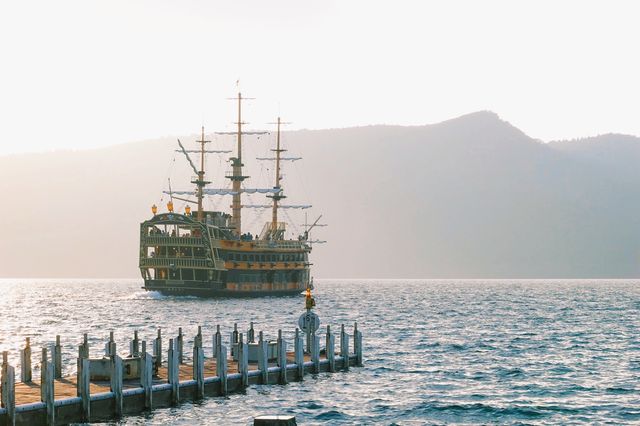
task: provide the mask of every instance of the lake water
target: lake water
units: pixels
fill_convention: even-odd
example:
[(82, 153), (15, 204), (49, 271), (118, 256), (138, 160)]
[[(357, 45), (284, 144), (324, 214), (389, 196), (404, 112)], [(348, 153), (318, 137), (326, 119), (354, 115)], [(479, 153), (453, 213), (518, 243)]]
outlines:
[[(317, 280), (315, 294), (322, 325), (331, 324), (337, 332), (339, 325), (357, 321), (364, 337), (365, 368), (353, 368), (348, 372), (305, 377), (305, 381), (281, 386), (251, 386), (245, 393), (157, 410), (145, 415), (125, 417), (119, 424), (248, 424), (259, 414), (295, 414), (299, 424), (472, 424), (483, 423), (538, 424), (601, 423), (620, 424), (640, 422), (640, 281), (600, 281), (526, 280)], [(18, 350), (29, 335), (36, 355), (41, 345), (51, 343), (58, 333), (62, 338), (65, 371), (71, 374), (82, 333), (89, 333), (92, 353), (99, 354), (112, 329), (122, 353), (136, 328), (143, 339), (151, 340), (162, 326), (165, 338), (173, 337), (181, 325), (190, 342), (200, 324), (206, 336), (211, 336), (219, 323), (227, 335), (236, 321), (243, 330), (252, 321), (271, 338), (282, 328), (290, 341), (304, 304), (303, 297), (211, 300), (186, 297), (166, 297), (142, 291), (140, 280), (0, 280), (0, 350), (9, 350), (12, 364), (18, 364)]]

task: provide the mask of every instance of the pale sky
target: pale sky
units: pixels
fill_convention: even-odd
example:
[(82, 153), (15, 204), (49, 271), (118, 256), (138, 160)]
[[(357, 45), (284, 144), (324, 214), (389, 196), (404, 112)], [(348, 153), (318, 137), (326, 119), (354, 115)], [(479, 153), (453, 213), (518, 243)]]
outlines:
[(247, 105), (245, 118), (255, 128), (263, 128), (279, 114), (294, 124), (290, 128), (324, 128), (379, 124), (419, 125), (437, 122), (478, 110), (492, 110), (536, 139), (549, 140), (616, 132), (640, 135), (640, 106), (639, 3), (634, 1), (475, 1), (351, 1), (253, 0), (229, 2), (207, 0), (177, 1), (5, 1), (0, 3), (0, 154), (61, 149), (85, 149), (142, 139), (196, 133), (202, 124), (213, 130), (231, 129), (235, 107), (224, 98), (235, 95), (237, 79), (244, 95), (258, 98)]

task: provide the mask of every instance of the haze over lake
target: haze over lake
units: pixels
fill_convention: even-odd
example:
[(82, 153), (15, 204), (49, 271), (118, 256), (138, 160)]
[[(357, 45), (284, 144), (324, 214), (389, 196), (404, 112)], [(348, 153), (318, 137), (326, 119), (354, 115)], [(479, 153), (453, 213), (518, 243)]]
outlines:
[[(284, 166), (282, 185), (291, 204), (313, 204), (308, 220), (313, 221), (320, 213), (329, 227), (315, 229), (312, 237), (329, 243), (315, 246), (311, 255), (315, 277), (503, 278), (510, 277), (637, 277), (640, 271), (640, 141), (637, 137), (615, 134), (547, 143), (535, 140), (490, 112), (477, 112), (441, 123), (422, 126), (382, 126), (286, 132), (282, 138), (289, 154), (305, 159)], [(150, 206), (155, 203), (166, 211), (168, 178), (172, 179), (173, 190), (191, 189), (189, 167), (177, 150), (176, 137), (130, 143), (99, 149), (0, 156), (0, 190), (8, 204), (0, 216), (6, 227), (0, 243), (0, 277), (137, 277), (139, 223), (151, 215)], [(250, 186), (272, 187), (272, 171), (254, 157), (268, 155), (273, 145), (273, 134), (245, 140), (245, 154)], [(207, 175), (216, 187), (226, 186), (227, 156), (211, 156), (207, 161)], [(244, 212), (245, 231), (259, 232), (266, 217)], [(303, 232), (304, 215), (288, 213), (290, 236)], [(207, 200), (207, 207), (229, 210), (230, 197)], [(235, 140), (213, 135), (214, 147), (232, 149)], [(184, 143), (195, 147), (196, 134), (180, 136)], [(245, 196), (245, 202), (264, 203), (264, 195)]]

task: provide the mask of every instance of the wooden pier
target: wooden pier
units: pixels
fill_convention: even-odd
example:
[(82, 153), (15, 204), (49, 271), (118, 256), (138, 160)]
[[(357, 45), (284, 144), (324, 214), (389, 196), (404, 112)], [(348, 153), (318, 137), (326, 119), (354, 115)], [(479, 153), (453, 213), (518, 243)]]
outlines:
[(59, 335), (50, 351), (43, 347), (40, 360), (40, 379), (34, 380), (32, 372), (31, 339), (26, 339), (25, 346), (20, 352), (20, 382), (16, 382), (16, 369), (8, 363), (8, 352), (3, 352), (0, 379), (0, 425), (51, 425), (106, 420), (157, 408), (175, 405), (186, 400), (195, 400), (240, 391), (253, 384), (285, 384), (290, 381), (303, 380), (304, 375), (343, 370), (362, 365), (362, 335), (355, 323), (352, 335), (346, 334), (344, 324), (338, 334), (339, 352), (336, 347), (336, 336), (327, 325), (324, 350), (320, 350), (320, 338), (316, 333), (306, 334), (310, 351), (304, 352), (303, 334), (296, 328), (292, 350), (288, 350), (288, 343), (280, 330), (276, 341), (267, 341), (261, 331), (257, 336), (252, 325), (246, 333), (239, 332), (236, 324), (225, 345), (219, 325), (205, 346), (201, 327), (194, 337), (190, 361), (186, 361), (182, 329), (169, 341), (163, 353), (163, 338), (160, 330), (148, 349), (145, 341), (141, 341), (135, 331), (126, 357), (119, 356), (112, 332), (104, 348), (104, 357), (90, 358), (87, 334), (79, 344), (75, 375), (62, 377), (62, 354)]

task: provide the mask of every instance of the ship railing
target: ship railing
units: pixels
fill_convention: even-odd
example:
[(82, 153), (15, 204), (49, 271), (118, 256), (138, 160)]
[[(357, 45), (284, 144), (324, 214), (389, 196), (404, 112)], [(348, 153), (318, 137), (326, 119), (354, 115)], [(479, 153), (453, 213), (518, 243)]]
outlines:
[(151, 257), (149, 258), (144, 258), (140, 259), (140, 266), (143, 267), (168, 268), (213, 268), (217, 266), (219, 270), (225, 267), (223, 261), (215, 261), (211, 259), (204, 259), (169, 257)]
[(144, 237), (144, 243), (148, 246), (187, 246), (198, 247), (204, 245), (204, 240), (200, 237), (177, 237), (165, 235), (149, 235)]
[(306, 245), (303, 241), (284, 241), (262, 240), (255, 240), (255, 247), (263, 249), (266, 248), (291, 249), (300, 250), (304, 249)]

